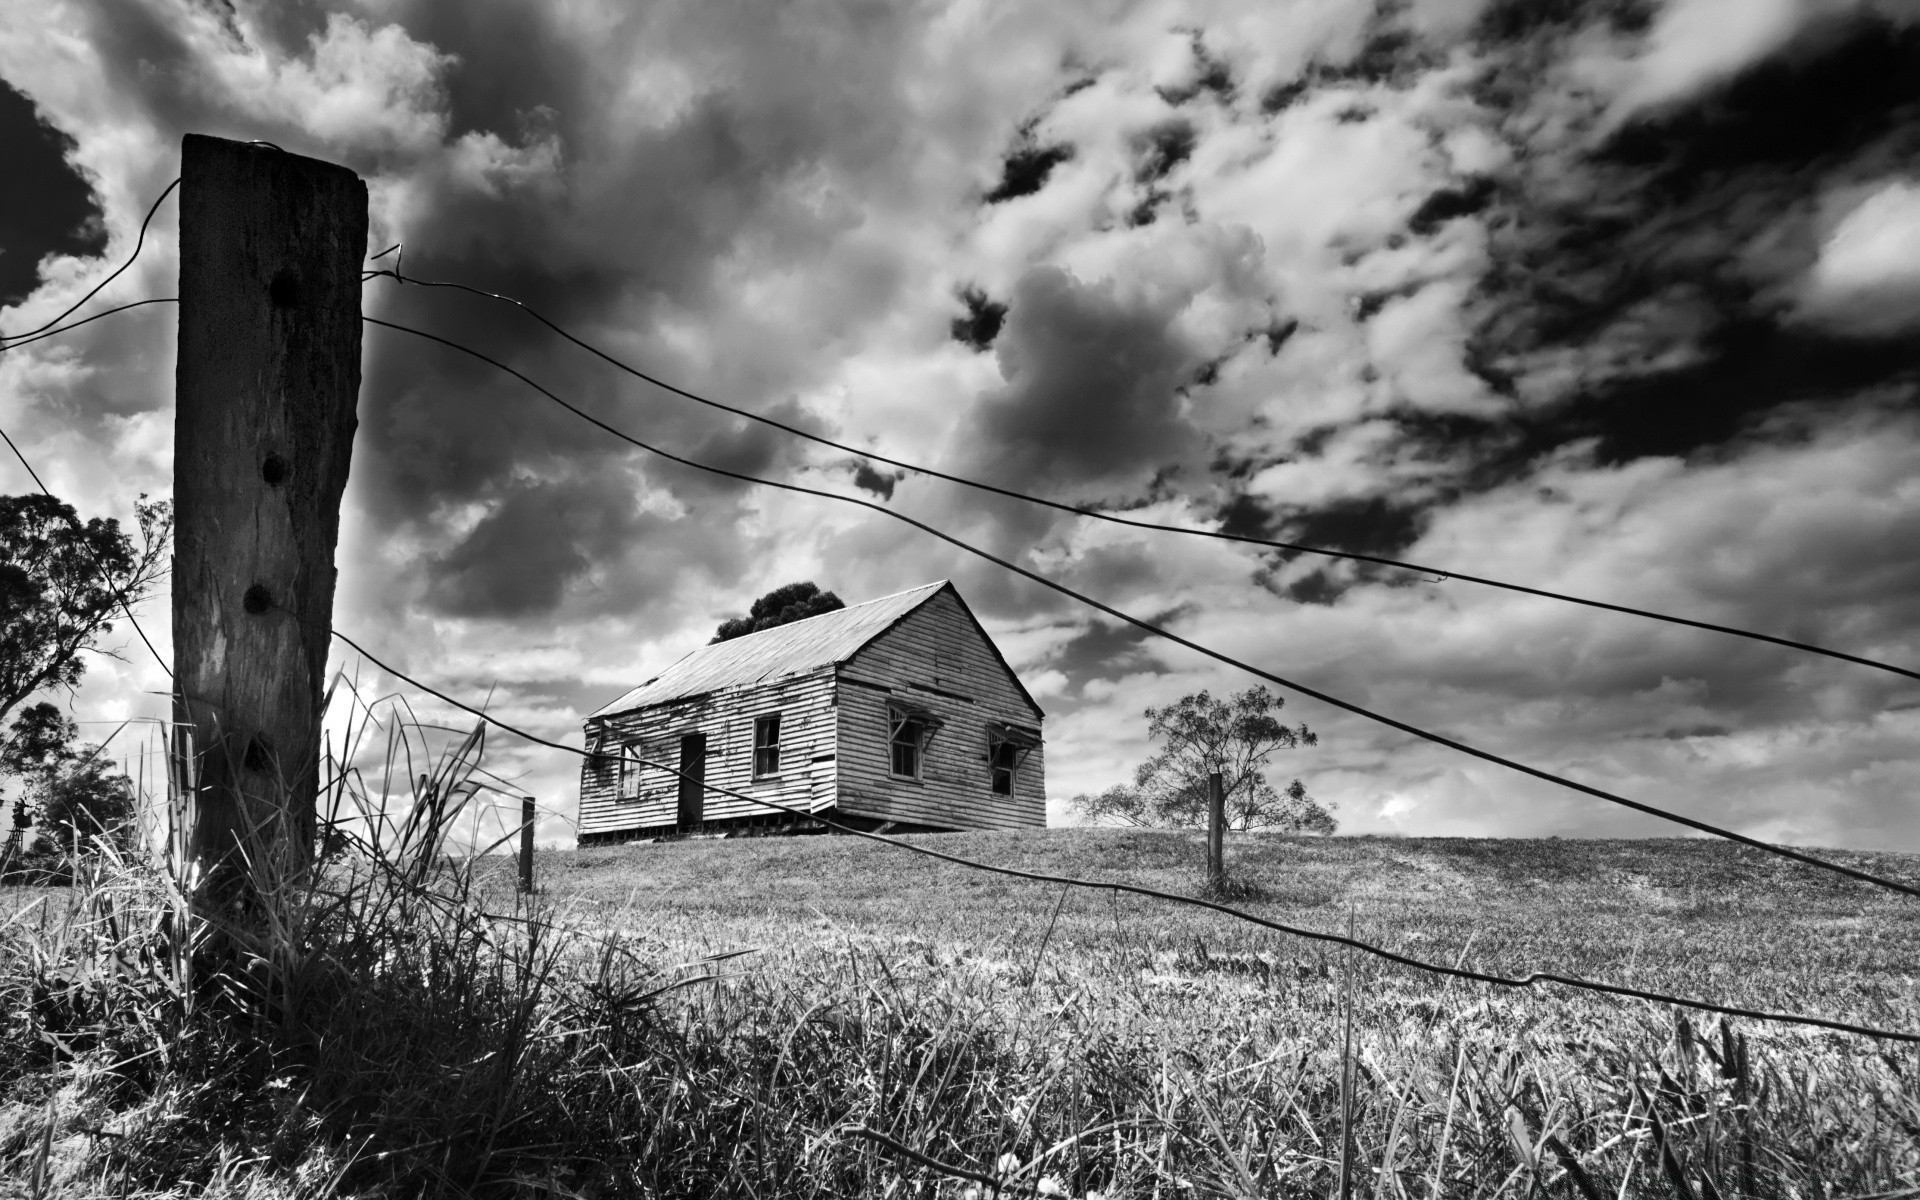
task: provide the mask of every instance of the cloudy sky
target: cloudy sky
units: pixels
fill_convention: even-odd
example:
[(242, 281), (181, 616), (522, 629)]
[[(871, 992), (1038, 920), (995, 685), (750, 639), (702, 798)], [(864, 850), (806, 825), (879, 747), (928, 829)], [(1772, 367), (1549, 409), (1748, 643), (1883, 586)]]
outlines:
[[(263, 139), (356, 169), (371, 188), (371, 251), (402, 241), (407, 272), (509, 292), (664, 379), (891, 456), (1130, 515), (1382, 554), (1816, 642), (1908, 665), (1920, 654), (1920, 4), (1912, 0), (1084, 0), (1080, 3), (383, 0), (296, 3), (0, 0), (0, 329), (39, 324), (128, 254), (143, 212), (176, 174), (182, 133)], [(1103, 525), (860, 464), (625, 379), (502, 307), (374, 281), (365, 310), (483, 346), (608, 420), (702, 461), (878, 500), (1183, 634), (1323, 690), (1578, 779), (1780, 841), (1920, 850), (1920, 687), (1892, 675), (1714, 635), (1413, 575)], [(1143, 707), (1251, 683), (869, 512), (718, 481), (647, 459), (477, 363), (377, 328), (368, 333), (334, 623), (401, 667), (543, 733), (578, 740), (580, 717), (690, 649), (770, 586), (810, 578), (852, 602), (951, 577), (1046, 708), (1052, 805), (1120, 780), (1145, 753)], [(174, 312), (161, 305), (0, 356), (0, 422), (82, 513), (129, 516), (137, 494), (169, 492)], [(1353, 832), (1496, 835), (1667, 833), (1665, 826), (1297, 699), (1287, 709), (1323, 735), (1286, 762)], [(96, 658), (72, 708), (85, 721), (162, 712), (165, 682), (122, 628), (126, 661)], [(572, 808), (578, 760), (495, 741), (492, 766), (563, 810)], [(168, 201), (140, 260), (101, 301), (174, 293), (177, 208)], [(30, 486), (9, 460), (0, 492)], [(160, 598), (142, 624), (165, 637)]]

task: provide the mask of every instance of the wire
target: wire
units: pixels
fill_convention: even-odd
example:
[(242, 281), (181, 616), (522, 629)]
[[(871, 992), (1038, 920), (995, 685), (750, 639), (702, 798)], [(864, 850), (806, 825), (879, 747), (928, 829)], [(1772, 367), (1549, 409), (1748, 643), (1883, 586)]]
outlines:
[[(1016, 869), (982, 862), (848, 826), (821, 815), (715, 785), (662, 763), (635, 757), (633, 761), (695, 783), (710, 792), (819, 822), (831, 829), (971, 869), (1029, 881), (1095, 890), (1118, 891), (1176, 904), (1207, 909), (1261, 927), (1300, 938), (1343, 946), (1419, 971), (1508, 988), (1528, 988), (1544, 983), (1768, 1022), (1799, 1024), (1883, 1039), (1920, 1043), (1920, 1035), (1813, 1016), (1751, 1009), (1538, 971), (1523, 977), (1509, 977), (1423, 961), (1344, 935), (1306, 929), (1266, 919), (1224, 904), (1123, 882), (1091, 880)], [(331, 634), (381, 669), (412, 686), (527, 741), (578, 756), (584, 760), (601, 760), (612, 756), (565, 745), (521, 729), (462, 702), (390, 666), (336, 628)]]
[(103, 311), (62, 326), (25, 336), (0, 346), (0, 354), (8, 351), (68, 332), (105, 317), (150, 304), (177, 303), (178, 297), (158, 297), (133, 302)]
[(1431, 583), (1450, 579), (1767, 643), (1869, 667), (1920, 680), (1920, 671), (1804, 642), (1750, 630), (1628, 606), (1383, 557), (1233, 533), (1138, 520), (1041, 497), (863, 450), (760, 414), (696, 394), (641, 371), (580, 338), (521, 301), (464, 284), (406, 278), (396, 269), (367, 272), (362, 278), (389, 277), (402, 284), (454, 289), (513, 305), (566, 340), (624, 372), (673, 394), (873, 462), (1059, 511), (1132, 528), (1181, 534), (1292, 552), (1367, 563), (1440, 576)]
[[(90, 546), (83, 539), (81, 544), (86, 548), (109, 591), (119, 603), (128, 620), (169, 680), (173, 680), (173, 673), (138, 623), (124, 595), (114, 584), (104, 565)], [(31, 464), (3, 428), (0, 428), (0, 440), (4, 440), (43, 494), (59, 503), (58, 499), (44, 484)], [(77, 531), (83, 531), (76, 515), (68, 519)]]
[(83, 305), (131, 266), (141, 253), (148, 227), (161, 204), (181, 182), (181, 177), (176, 177), (152, 204), (141, 224), (135, 248), (125, 262), (66, 310), (36, 329), (20, 334), (0, 334), (0, 342), (10, 342), (42, 333), (66, 318)]
[(1254, 676), (1421, 739), (1599, 799), (1779, 856), (1919, 898), (1917, 887), (1751, 837), (1533, 767), (1388, 716), (1257, 667), (1120, 610), (886, 506), (861, 499), (781, 481), (770, 480), (696, 462), (640, 440), (584, 412), (519, 371), (469, 346), (410, 327), (363, 316), (364, 322), (417, 336), (465, 353), (510, 374), (581, 419), (641, 449), (687, 467), (752, 484), (843, 502), (885, 515), (1139, 629)]

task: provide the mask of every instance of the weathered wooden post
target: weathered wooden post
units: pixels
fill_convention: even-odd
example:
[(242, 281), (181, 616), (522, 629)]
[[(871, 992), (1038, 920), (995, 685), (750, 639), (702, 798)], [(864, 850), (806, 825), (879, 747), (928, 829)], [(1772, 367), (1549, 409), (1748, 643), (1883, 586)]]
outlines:
[(519, 859), (519, 892), (526, 894), (533, 892), (533, 866), (535, 814), (535, 798), (529, 795), (522, 798), (522, 822), (520, 830)]
[(279, 842), (297, 863), (312, 853), (324, 675), (328, 652), (340, 502), (348, 472), (360, 375), (360, 273), (367, 237), (367, 190), (351, 170), (268, 147), (190, 134), (183, 138), (174, 498), (176, 526), (172, 580), (176, 720), (185, 727), (192, 757), (184, 847), (204, 873), (235, 875), (237, 846), (255, 851)]
[(1211, 772), (1208, 778), (1208, 805), (1207, 872), (1209, 882), (1216, 884), (1224, 880), (1224, 839), (1225, 811), (1223, 777), (1221, 772)]

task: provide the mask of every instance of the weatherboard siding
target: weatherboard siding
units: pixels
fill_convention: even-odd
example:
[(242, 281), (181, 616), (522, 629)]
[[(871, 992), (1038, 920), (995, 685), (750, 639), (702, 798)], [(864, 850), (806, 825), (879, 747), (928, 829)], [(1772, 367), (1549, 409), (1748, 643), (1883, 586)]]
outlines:
[[(634, 712), (617, 714), (601, 720), (601, 757), (585, 761), (582, 774), (579, 830), (581, 837), (674, 827), (678, 817), (678, 776), (670, 771), (643, 769), (640, 796), (620, 800), (615, 754), (621, 747), (632, 746), (642, 758), (678, 768), (681, 736), (700, 732), (707, 737), (705, 783), (796, 809), (815, 812), (833, 804), (834, 762), (835, 726), (833, 670), (831, 666), (779, 680), (686, 698)], [(753, 731), (756, 718), (778, 712), (781, 716), (781, 769), (776, 776), (757, 780), (752, 777)], [(776, 815), (779, 810), (708, 790), (703, 803), (703, 822)]]
[[(951, 589), (935, 595), (858, 652), (840, 668), (838, 750), (839, 808), (846, 813), (914, 824), (966, 829), (1007, 829), (1045, 826), (1044, 746), (1030, 751), (1016, 775), (1012, 797), (992, 793), (988, 765), (988, 723), (996, 720), (1038, 731), (1042, 719)], [(887, 701), (895, 697), (932, 712), (945, 723), (926, 746), (920, 781), (891, 777)]]

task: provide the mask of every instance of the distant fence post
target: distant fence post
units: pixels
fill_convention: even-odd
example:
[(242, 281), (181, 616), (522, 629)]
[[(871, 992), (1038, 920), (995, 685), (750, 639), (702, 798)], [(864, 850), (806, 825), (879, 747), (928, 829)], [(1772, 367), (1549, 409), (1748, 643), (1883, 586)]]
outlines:
[(1224, 877), (1224, 837), (1225, 815), (1223, 777), (1221, 772), (1212, 772), (1208, 778), (1207, 874), (1210, 882), (1220, 882)]
[(533, 890), (533, 864), (535, 813), (536, 807), (535, 798), (529, 795), (522, 798), (522, 822), (520, 831), (518, 891), (530, 894)]
[(188, 134), (182, 146), (174, 499), (176, 526), (172, 582), (176, 720), (187, 733), (180, 751), (191, 755), (192, 794), (184, 797), (185, 849), (209, 879), (238, 877), (237, 846), (268, 837), (301, 862), (313, 852), (323, 685), (328, 653), (340, 501), (348, 473), (360, 376), (360, 274), (368, 229), (366, 187), (351, 170), (268, 147)]

